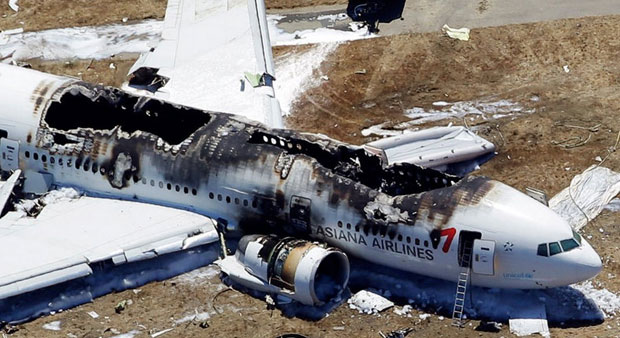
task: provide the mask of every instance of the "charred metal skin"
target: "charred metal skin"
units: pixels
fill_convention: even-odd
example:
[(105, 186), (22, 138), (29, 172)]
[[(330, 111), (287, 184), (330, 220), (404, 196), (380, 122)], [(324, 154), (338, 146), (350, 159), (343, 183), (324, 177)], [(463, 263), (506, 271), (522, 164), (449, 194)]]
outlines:
[[(537, 245), (574, 237), (568, 224), (547, 208), (504, 184), (482, 177), (459, 178), (408, 164), (385, 167), (381, 159), (355, 146), (348, 145), (320, 135), (273, 129), (234, 115), (203, 111), (149, 98), (134, 96), (123, 91), (13, 67), (2, 66), (0, 76), (18, 72), (28, 87), (18, 93), (0, 92), (0, 101), (17, 100), (10, 114), (0, 117), (0, 126), (9, 135), (1, 141), (19, 149), (17, 161), (1, 161), (3, 172), (21, 167), (27, 179), (41, 176), (53, 186), (74, 187), (93, 195), (147, 202), (189, 210), (226, 221), (228, 232), (275, 234), (322, 240), (346, 252), (379, 264), (448, 280), (456, 280), (460, 269), (459, 260), (466, 233), (473, 233), (475, 238), (494, 243), (495, 252), (484, 273), (472, 275), (472, 284), (491, 287), (538, 288), (565, 285), (591, 277), (600, 271), (600, 259), (585, 241), (575, 250), (551, 257), (537, 256)], [(521, 255), (530, 255), (536, 264), (523, 267)], [(527, 236), (523, 233), (538, 233), (537, 237)]]

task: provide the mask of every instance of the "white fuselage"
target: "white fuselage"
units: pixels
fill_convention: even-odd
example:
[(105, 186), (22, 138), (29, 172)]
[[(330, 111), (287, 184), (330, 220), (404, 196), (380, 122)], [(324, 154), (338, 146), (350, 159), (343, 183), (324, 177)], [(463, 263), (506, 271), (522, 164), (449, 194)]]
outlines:
[[(584, 239), (575, 248), (568, 245), (574, 235), (569, 225), (548, 208), (507, 185), (484, 178), (467, 178), (454, 185), (414, 194), (390, 195), (338, 174), (326, 167), (305, 148), (314, 141), (322, 147), (336, 141), (276, 130), (223, 114), (203, 112), (212, 118), (180, 144), (171, 146), (156, 135), (140, 131), (130, 133), (92, 128), (56, 129), (46, 117), (51, 105), (58, 104), (78, 85), (72, 80), (12, 67), (0, 66), (0, 102), (4, 103), (0, 117), (0, 129), (8, 133), (2, 141), (3, 158), (0, 162), (3, 171), (21, 168), (29, 182), (40, 181), (52, 186), (75, 187), (91, 195), (153, 203), (189, 210), (221, 220), (229, 229), (247, 232), (280, 232), (322, 240), (352, 255), (389, 267), (453, 281), (464, 268), (459, 262), (465, 245), (473, 245), (471, 284), (488, 287), (513, 288), (542, 288), (568, 285), (594, 276), (602, 268), (599, 257)], [(54, 138), (57, 134), (68, 135), (70, 140), (59, 141)], [(6, 78), (20, 80), (10, 85), (4, 83)], [(542, 256), (539, 246), (544, 244), (547, 252)], [(559, 243), (560, 251), (554, 253), (555, 245), (548, 243)], [(86, 108), (81, 114), (90, 114)]]

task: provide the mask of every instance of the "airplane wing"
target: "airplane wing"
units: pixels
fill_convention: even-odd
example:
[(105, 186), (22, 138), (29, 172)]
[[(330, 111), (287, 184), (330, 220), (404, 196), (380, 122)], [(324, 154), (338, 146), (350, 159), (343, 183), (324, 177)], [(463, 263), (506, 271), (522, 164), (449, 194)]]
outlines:
[(130, 70), (130, 81), (123, 87), (151, 92), (156, 96), (169, 101), (202, 109), (238, 114), (264, 123), (275, 128), (283, 128), (279, 103), (274, 94), (273, 83), (275, 79), (274, 66), (263, 0), (169, 0), (165, 18), (161, 42), (154, 50), (142, 55)]
[(36, 290), (93, 274), (93, 264), (107, 261), (117, 265), (149, 259), (169, 253), (184, 250), (217, 241), (218, 237), (211, 219), (190, 212), (142, 203), (81, 196), (77, 198), (58, 198), (56, 202), (46, 205), (36, 218), (23, 216), (16, 212), (10, 212), (0, 220), (0, 300), (13, 296)]

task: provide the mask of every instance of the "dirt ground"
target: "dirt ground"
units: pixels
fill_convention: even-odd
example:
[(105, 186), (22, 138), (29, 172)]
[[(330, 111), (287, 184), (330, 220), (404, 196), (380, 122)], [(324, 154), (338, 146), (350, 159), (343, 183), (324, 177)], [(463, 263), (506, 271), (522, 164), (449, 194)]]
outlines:
[[(471, 40), (466, 42), (452, 40), (436, 33), (406, 35), (343, 43), (323, 64), (319, 72), (330, 76), (320, 86), (305, 93), (286, 122), (290, 128), (321, 133), (346, 141), (359, 144), (372, 140), (361, 136), (361, 129), (385, 121), (398, 122), (407, 121), (402, 111), (415, 106), (430, 108), (433, 102), (484, 99), (508, 99), (534, 109), (534, 113), (513, 119), (467, 121), (469, 126), (475, 126), (480, 134), (498, 145), (498, 155), (475, 173), (492, 177), (521, 189), (530, 186), (542, 189), (552, 196), (568, 185), (571, 179), (590, 165), (599, 163), (595, 158), (605, 159), (603, 166), (620, 172), (620, 151), (610, 152), (620, 132), (620, 38), (617, 34), (620, 23), (620, 15), (478, 29), (472, 31)], [(105, 296), (85, 305), (23, 324), (10, 337), (46, 336), (51, 337), (106, 337), (139, 329), (141, 337), (169, 328), (175, 328), (162, 337), (274, 337), (284, 333), (297, 332), (312, 337), (379, 337), (379, 329), (384, 332), (404, 327), (414, 327), (416, 337), (511, 336), (505, 324), (499, 333), (476, 332), (477, 320), (462, 329), (455, 328), (435, 314), (426, 320), (418, 319), (421, 312), (414, 310), (411, 318), (395, 315), (389, 310), (380, 316), (360, 315), (343, 304), (326, 318), (315, 322), (285, 317), (277, 310), (268, 310), (265, 302), (234, 291), (221, 292), (218, 276), (211, 276), (198, 286), (181, 278), (144, 285), (139, 292), (130, 290)], [(605, 211), (581, 231), (603, 259), (604, 267), (594, 284), (620, 294), (620, 221), (618, 214)], [(33, 63), (35, 68), (108, 84), (119, 83), (132, 61), (116, 59), (94, 62)], [(616, 337), (620, 335), (620, 318), (611, 316), (602, 324), (572, 328), (553, 326), (550, 333), (557, 337), (589, 336)], [(213, 311), (204, 329), (197, 320), (175, 325), (176, 320), (196, 311)], [(566, 149), (552, 143), (572, 139), (588, 140), (584, 145)], [(123, 299), (130, 299), (134, 302), (121, 314), (114, 313), (114, 306)], [(61, 320), (61, 331), (44, 330), (42, 324)], [(87, 311), (96, 311), (101, 317), (95, 320), (88, 315)], [(110, 61), (117, 65), (116, 71), (108, 68)], [(117, 1), (119, 5), (129, 6), (130, 1)], [(464, 120), (453, 120), (453, 124), (462, 125)], [(567, 74), (562, 67), (566, 65), (571, 69)], [(25, 7), (28, 1), (22, 0), (19, 4)], [(535, 96), (541, 99), (535, 102), (530, 99)]]
[[(22, 28), (26, 31), (31, 31), (62, 27), (85, 26), (115, 23), (121, 23), (125, 17), (128, 22), (150, 18), (164, 18), (167, 0), (127, 0), (105, 1), (79, 0), (18, 0), (19, 12), (14, 12), (8, 5), (8, 1), (4, 1), (0, 6), (0, 31), (15, 28)], [(324, 5), (347, 4), (349, 0), (301, 0), (297, 1), (283, 0), (265, 0), (268, 9), (279, 9), (305, 7)]]

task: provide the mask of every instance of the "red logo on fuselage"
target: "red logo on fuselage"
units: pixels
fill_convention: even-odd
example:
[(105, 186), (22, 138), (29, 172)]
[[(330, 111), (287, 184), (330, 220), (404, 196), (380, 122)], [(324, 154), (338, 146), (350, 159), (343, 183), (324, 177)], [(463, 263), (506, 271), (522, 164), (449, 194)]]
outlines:
[(456, 235), (456, 229), (454, 228), (448, 228), (446, 229), (442, 229), (440, 232), (440, 238), (444, 236), (447, 236), (446, 240), (442, 248), (442, 252), (446, 253), (448, 252), (455, 235)]

